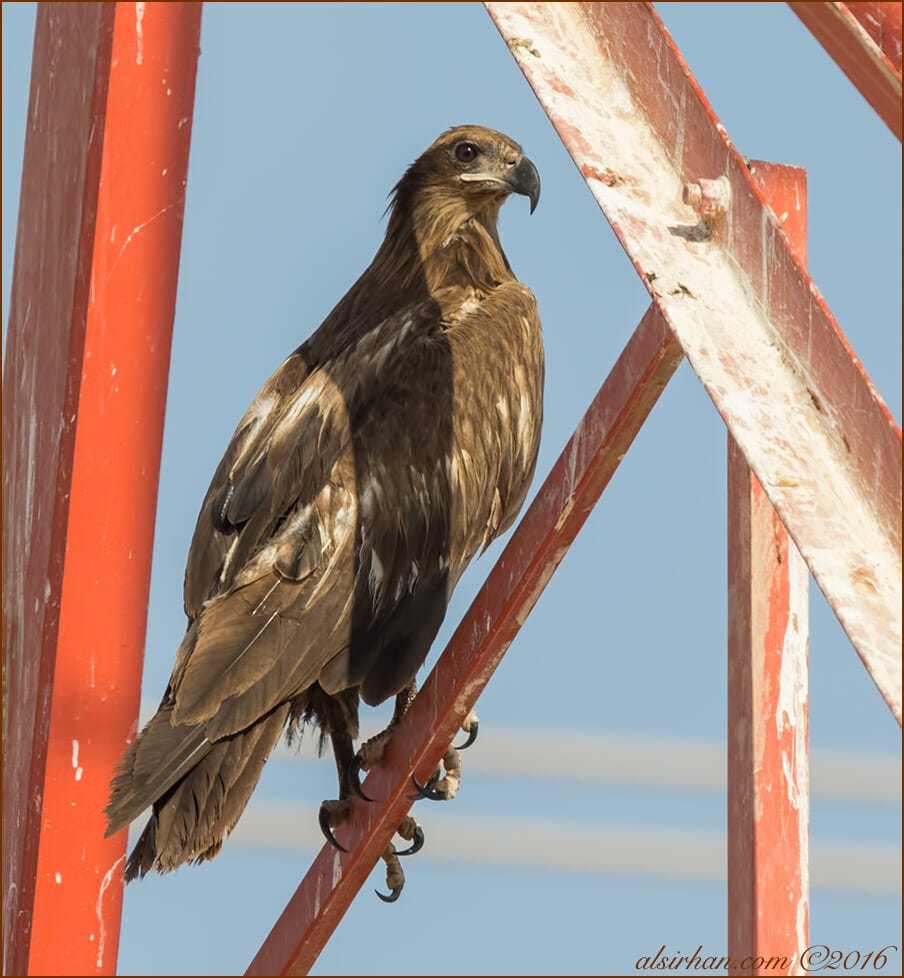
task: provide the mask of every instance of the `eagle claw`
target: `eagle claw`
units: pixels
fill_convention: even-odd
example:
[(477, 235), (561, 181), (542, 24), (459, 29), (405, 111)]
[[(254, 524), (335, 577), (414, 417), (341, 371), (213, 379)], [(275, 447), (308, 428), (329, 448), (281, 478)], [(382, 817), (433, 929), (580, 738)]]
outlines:
[(478, 734), (479, 724), (477, 717), (475, 715), (474, 718), (468, 726), (463, 726), (463, 730), (467, 733), (467, 739), (463, 744), (454, 746), (456, 750), (461, 751), (467, 749), (475, 743)]
[(394, 887), (389, 895), (385, 895), (378, 890), (374, 890), (375, 894), (384, 902), (389, 903), (395, 902), (400, 896), (404, 886), (404, 884)]
[(369, 802), (375, 801), (365, 794), (360, 783), (360, 776), (362, 769), (362, 759), (360, 754), (356, 754), (349, 769), (349, 786), (354, 793), (363, 800)]
[(429, 800), (440, 801), (447, 800), (447, 796), (436, 790), (434, 786), (439, 779), (437, 771), (425, 784), (421, 784), (414, 774), (411, 779), (418, 793), (408, 797), (414, 801), (421, 797)]
[(416, 826), (413, 836), (412, 843), (407, 849), (395, 851), (397, 856), (405, 856), (415, 854), (421, 850), (425, 843), (425, 836), (423, 831), (420, 826)]
[[(450, 800), (456, 796), (460, 785), (462, 770), (458, 748), (451, 746), (443, 756), (441, 766), (425, 784), (421, 784), (413, 774), (412, 781), (419, 795), (411, 796), (414, 801), (419, 797), (437, 801), (445, 801)], [(476, 716), (473, 716), (468, 732), (471, 733), (472, 724), (476, 724)]]
[(343, 803), (327, 802), (321, 804), (318, 816), (318, 820), (320, 828), (327, 842), (340, 851), (347, 853), (347, 849), (337, 841), (332, 831), (334, 818), (337, 825), (345, 818), (346, 810), (338, 809), (338, 806)]

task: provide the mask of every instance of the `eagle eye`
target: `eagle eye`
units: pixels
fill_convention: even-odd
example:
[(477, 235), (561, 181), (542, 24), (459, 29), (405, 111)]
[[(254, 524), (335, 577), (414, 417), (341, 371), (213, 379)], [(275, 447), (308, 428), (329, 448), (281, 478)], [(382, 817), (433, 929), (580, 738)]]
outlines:
[(466, 141), (456, 145), (453, 152), (456, 160), (461, 163), (470, 163), (474, 161), (479, 154), (479, 150), (476, 144), (470, 141)]

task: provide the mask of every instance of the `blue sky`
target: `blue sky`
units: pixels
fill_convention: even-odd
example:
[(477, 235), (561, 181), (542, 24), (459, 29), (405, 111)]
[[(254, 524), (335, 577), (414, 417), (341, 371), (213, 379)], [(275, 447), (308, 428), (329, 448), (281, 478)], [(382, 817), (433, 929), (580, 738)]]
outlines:
[[(500, 235), (513, 268), (538, 296), (547, 350), (546, 413), (536, 490), (649, 303), (648, 296), (481, 4), (235, 4), (205, 6), (151, 590), (144, 697), (159, 698), (184, 626), (181, 597), (184, 560), (200, 501), (234, 426), (254, 393), (288, 352), (312, 332), (369, 261), (382, 237), (387, 194), (405, 167), (446, 127), (471, 121), (500, 129), (519, 141), (542, 173), (543, 196), (533, 217), (521, 198), (503, 208)], [(619, 974), (665, 943), (671, 952), (727, 952), (725, 883), (711, 874), (643, 865), (637, 855), (666, 838), (691, 853), (695, 839), (718, 850), (725, 831), (724, 789), (667, 786), (652, 780), (511, 776), (503, 765), (469, 774), (465, 755), (465, 781), (453, 805), (418, 808), (428, 847), (406, 865), (408, 885), (400, 903), (387, 908), (364, 888), (314, 968), (316, 974)], [(642, 739), (680, 751), (688, 741), (725, 749), (725, 429), (687, 364), (678, 371), (610, 486), (478, 704), (482, 738), (470, 753), (492, 756), (513, 730), (631, 745)], [(656, 5), (732, 139), (747, 156), (805, 166), (809, 181), (809, 259), (812, 275), (897, 420), (901, 417), (901, 244), (900, 145), (784, 4), (666, 4)], [(318, 803), (335, 792), (332, 762), (297, 762), (272, 759), (246, 816), (261, 829), (236, 838), (208, 865), (131, 885), (126, 895), (120, 962), (121, 974), (241, 974), (307, 868)], [(900, 890), (820, 884), (820, 853), (840, 853), (862, 866), (899, 858), (900, 796), (876, 803), (900, 755), (900, 731), (818, 590), (811, 587), (811, 741), (815, 758), (850, 753), (865, 782), (846, 797), (813, 797), (811, 939), (844, 950), (901, 946)], [(6, 324), (35, 5), (3, 4), (3, 319)], [(493, 832), (522, 834), (548, 828), (546, 865), (494, 861)], [(630, 851), (622, 868), (575, 867), (572, 837), (584, 829)], [(429, 666), (489, 570), (498, 546), (470, 569), (457, 591)], [(442, 847), (455, 832), (468, 833), (465, 857)], [(286, 833), (273, 830), (275, 811), (288, 813)], [(863, 759), (886, 761), (873, 775)]]

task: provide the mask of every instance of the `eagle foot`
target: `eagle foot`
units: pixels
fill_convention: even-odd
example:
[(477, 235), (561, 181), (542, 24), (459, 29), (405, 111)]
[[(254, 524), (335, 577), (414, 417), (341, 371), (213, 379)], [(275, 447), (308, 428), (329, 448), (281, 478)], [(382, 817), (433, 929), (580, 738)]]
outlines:
[(460, 785), (462, 769), (460, 756), (457, 748), (450, 746), (442, 758), (443, 770), (435, 773), (425, 784), (421, 784), (413, 774), (412, 781), (418, 793), (417, 797), (421, 797), (436, 801), (447, 801), (453, 799), (457, 793)]
[(395, 729), (406, 713), (414, 700), (417, 692), (416, 682), (412, 680), (404, 689), (397, 693), (392, 717), (386, 728), (362, 744), (348, 768), (347, 775), (348, 785), (351, 791), (366, 801), (372, 801), (363, 791), (360, 782), (361, 772), (367, 772), (382, 761), (388, 741)]
[(386, 865), (386, 885), (390, 892), (388, 896), (375, 889), (376, 894), (383, 902), (390, 903), (395, 902), (400, 896), (405, 884), (405, 875), (399, 859), (399, 854), (391, 842), (384, 851), (381, 857)]
[(374, 801), (364, 793), (360, 782), (361, 772), (368, 772), (382, 760), (390, 736), (396, 724), (391, 723), (386, 729), (364, 742), (356, 753), (349, 770), (349, 785), (352, 791), (365, 801)]
[(326, 840), (337, 849), (343, 852), (349, 851), (338, 842), (333, 834), (332, 830), (342, 824), (348, 814), (350, 807), (350, 802), (346, 799), (341, 800), (329, 800), (321, 803), (318, 818), (319, 826)]
[(401, 850), (397, 850), (395, 855), (400, 856), (413, 855), (421, 850), (425, 842), (424, 832), (415, 818), (411, 815), (407, 815), (402, 822), (397, 830), (397, 834), (407, 841), (412, 842), (408, 849)]
[(405, 882), (405, 876), (400, 863), (399, 857), (413, 854), (421, 850), (424, 844), (424, 833), (414, 816), (407, 815), (402, 822), (397, 830), (397, 834), (407, 841), (412, 843), (409, 848), (402, 850), (397, 850), (391, 842), (384, 851), (381, 857), (386, 865), (386, 885), (390, 892), (386, 895), (375, 889), (376, 894), (383, 902), (392, 903), (398, 899), (403, 889)]
[(460, 785), (462, 770), (459, 752), (468, 748), (476, 741), (479, 727), (479, 721), (475, 710), (471, 710), (462, 724), (462, 729), (467, 735), (465, 742), (457, 746), (450, 746), (443, 757), (441, 767), (422, 785), (413, 774), (411, 779), (418, 794), (409, 797), (413, 800), (420, 798), (438, 801), (444, 801), (454, 799)]

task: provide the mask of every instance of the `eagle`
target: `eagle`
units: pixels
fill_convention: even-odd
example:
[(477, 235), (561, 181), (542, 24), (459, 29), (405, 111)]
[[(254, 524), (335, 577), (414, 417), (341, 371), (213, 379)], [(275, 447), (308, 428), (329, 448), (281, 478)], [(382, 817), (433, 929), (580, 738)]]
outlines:
[[(153, 810), (124, 867), (125, 881), (215, 857), (245, 808), (265, 762), (285, 729), (291, 738), (309, 724), (332, 746), (338, 771), (339, 798), (322, 804), (319, 823), (330, 842), (342, 849), (331, 832), (344, 819), (361, 770), (379, 761), (380, 749), (416, 695), (416, 678), (446, 613), (451, 593), (471, 560), (514, 522), (535, 472), (542, 418), (544, 355), (536, 299), (514, 275), (497, 235), (499, 209), (511, 193), (526, 195), (533, 213), (540, 194), (540, 175), (516, 142), (496, 130), (473, 125), (450, 128), (410, 165), (392, 191), (385, 237), (370, 265), (314, 333), (281, 364), (253, 400), (232, 436), (202, 504), (187, 559), (183, 595), (188, 624), (158, 710), (126, 751), (112, 779), (106, 835), (122, 830), (150, 806)], [(373, 707), (395, 696), (395, 709), (388, 729), (355, 752), (360, 700)], [(446, 797), (436, 778), (420, 789), (429, 797)], [(409, 825), (404, 836), (421, 845), (424, 834)], [(397, 873), (391, 898), (402, 888)]]

